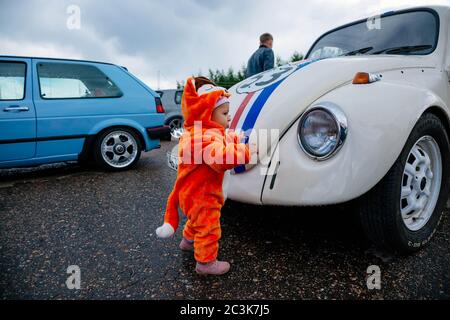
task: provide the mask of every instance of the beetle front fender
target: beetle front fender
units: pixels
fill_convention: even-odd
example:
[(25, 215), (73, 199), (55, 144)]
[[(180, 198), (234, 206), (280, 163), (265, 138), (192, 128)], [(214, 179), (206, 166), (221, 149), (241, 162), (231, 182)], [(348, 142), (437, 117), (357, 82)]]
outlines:
[[(414, 126), (422, 114), (431, 106), (442, 108), (449, 115), (448, 109), (443, 101), (433, 92), (404, 83), (380, 81), (369, 85), (344, 85), (319, 98), (313, 105), (329, 101), (341, 107), (348, 120), (348, 136), (341, 150), (333, 157), (325, 161), (319, 162), (311, 159), (303, 152), (298, 143), (297, 136), (298, 118), (291, 126), (278, 144), (274, 154), (280, 156), (276, 175), (266, 177), (263, 189), (262, 204), (303, 205), (320, 205), (340, 203), (359, 197), (375, 186), (385, 175), (399, 156)], [(276, 166), (278, 161), (272, 159), (271, 166)]]

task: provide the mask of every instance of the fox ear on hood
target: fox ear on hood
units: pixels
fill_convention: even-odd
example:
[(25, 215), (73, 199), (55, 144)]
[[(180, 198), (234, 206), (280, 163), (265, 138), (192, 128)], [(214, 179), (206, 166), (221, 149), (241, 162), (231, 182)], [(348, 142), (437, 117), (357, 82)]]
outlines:
[(195, 81), (193, 77), (189, 77), (186, 81), (186, 83), (183, 94), (191, 97), (194, 96), (198, 96), (197, 91), (195, 84)]
[(230, 96), (230, 95), (225, 88), (217, 87), (210, 83), (201, 82), (205, 80), (200, 79), (200, 83), (204, 84), (197, 90), (196, 88), (199, 83), (196, 82), (194, 77), (189, 77), (186, 81), (186, 83), (182, 97), (182, 101), (181, 108), (185, 122), (184, 123), (185, 128), (193, 126), (195, 121), (202, 121), (204, 127), (215, 127), (217, 124), (210, 121), (213, 110), (217, 102), (221, 96)]

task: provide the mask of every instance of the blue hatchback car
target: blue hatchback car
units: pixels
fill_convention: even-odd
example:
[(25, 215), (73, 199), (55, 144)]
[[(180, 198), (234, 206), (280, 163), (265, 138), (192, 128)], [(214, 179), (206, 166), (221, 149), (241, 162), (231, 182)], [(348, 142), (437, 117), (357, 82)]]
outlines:
[(165, 112), (158, 94), (151, 89), (124, 68), (113, 64), (87, 61), (41, 58), (0, 56), (0, 168), (6, 168), (38, 165), (48, 163), (77, 160), (94, 160), (105, 169), (116, 171), (130, 168), (136, 164), (142, 151), (147, 151), (160, 147), (160, 138), (166, 136), (170, 130), (168, 126), (164, 126)]

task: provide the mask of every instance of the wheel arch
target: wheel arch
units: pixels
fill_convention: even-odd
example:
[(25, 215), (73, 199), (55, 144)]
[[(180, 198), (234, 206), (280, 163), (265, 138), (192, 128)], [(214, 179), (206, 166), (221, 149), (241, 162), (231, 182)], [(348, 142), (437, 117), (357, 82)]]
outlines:
[(165, 121), (165, 125), (168, 125), (170, 121), (177, 118), (179, 119), (183, 119), (183, 116), (178, 114), (174, 114), (172, 115), (171, 115), (168, 117), (167, 118)]
[(95, 144), (96, 139), (107, 130), (117, 128), (124, 128), (134, 132), (137, 136), (141, 145), (142, 149), (145, 150), (146, 142), (141, 132), (137, 129), (132, 126), (128, 125), (113, 125), (105, 127), (96, 133), (88, 135), (85, 140), (83, 146), (82, 150), (78, 158), (82, 161), (88, 161), (92, 160), (93, 155), (92, 150)]
[(442, 122), (446, 130), (447, 135), (450, 140), (450, 118), (447, 112), (440, 107), (438, 106), (431, 106), (425, 110), (422, 114), (421, 116), (422, 116), (426, 113), (430, 113), (433, 114), (439, 118)]

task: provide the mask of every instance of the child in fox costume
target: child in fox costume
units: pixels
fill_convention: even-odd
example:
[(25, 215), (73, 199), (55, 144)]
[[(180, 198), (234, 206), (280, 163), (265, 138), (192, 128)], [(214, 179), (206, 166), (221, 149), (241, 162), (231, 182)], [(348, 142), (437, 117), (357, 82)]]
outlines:
[(225, 171), (233, 168), (241, 164), (248, 163), (250, 159), (250, 153), (248, 145), (239, 142), (241, 137), (232, 132), (224, 133), (231, 119), (228, 113), (229, 106), (228, 99), (230, 95), (225, 89), (218, 87), (208, 79), (203, 77), (187, 78), (182, 98), (182, 112), (185, 120), (184, 124), (185, 132), (179, 142), (179, 161), (177, 177), (173, 190), (169, 196), (164, 218), (164, 224), (156, 230), (157, 236), (163, 238), (171, 237), (177, 228), (179, 221), (178, 208), (179, 206), (188, 219), (183, 231), (183, 238), (180, 244), (181, 249), (187, 251), (194, 251), (194, 256), (197, 262), (196, 272), (200, 274), (212, 274), (217, 275), (227, 273), (231, 265), (227, 262), (217, 260), (218, 248), (218, 242), (221, 236), (220, 217), (220, 210), (224, 203), (222, 185)]

